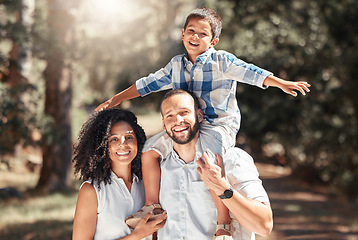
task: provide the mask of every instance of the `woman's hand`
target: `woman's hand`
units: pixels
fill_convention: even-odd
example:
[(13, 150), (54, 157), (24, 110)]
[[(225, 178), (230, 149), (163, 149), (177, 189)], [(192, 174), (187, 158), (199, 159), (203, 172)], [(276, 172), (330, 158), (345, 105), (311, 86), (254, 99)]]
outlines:
[(160, 216), (153, 219), (149, 221), (149, 220), (153, 213), (147, 213), (140, 221), (131, 234), (126, 237), (122, 238), (122, 240), (139, 240), (148, 236), (152, 234), (164, 226), (167, 216), (166, 212), (164, 211)]

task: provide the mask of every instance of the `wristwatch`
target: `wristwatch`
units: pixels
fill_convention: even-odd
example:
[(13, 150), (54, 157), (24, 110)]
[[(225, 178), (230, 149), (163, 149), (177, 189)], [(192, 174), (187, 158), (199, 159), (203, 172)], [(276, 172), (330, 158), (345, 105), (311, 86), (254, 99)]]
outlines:
[(222, 199), (229, 199), (233, 196), (234, 190), (231, 185), (230, 188), (224, 191), (225, 192), (221, 195), (219, 195), (219, 198)]

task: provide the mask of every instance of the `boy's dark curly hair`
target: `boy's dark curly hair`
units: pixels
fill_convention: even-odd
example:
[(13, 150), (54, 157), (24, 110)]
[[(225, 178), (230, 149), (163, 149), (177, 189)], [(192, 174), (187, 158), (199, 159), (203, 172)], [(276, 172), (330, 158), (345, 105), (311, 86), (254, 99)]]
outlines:
[(109, 109), (91, 115), (88, 120), (84, 123), (79, 134), (77, 145), (74, 146), (74, 151), (73, 158), (75, 173), (79, 175), (81, 180), (85, 181), (91, 179), (92, 186), (95, 182), (99, 185), (103, 180), (105, 184), (111, 183), (110, 175), (111, 177), (111, 161), (109, 157), (108, 142), (112, 126), (118, 122), (123, 121), (127, 122), (132, 128), (137, 138), (138, 152), (131, 164), (131, 172), (142, 179), (141, 162), (141, 154), (146, 138), (145, 133), (141, 126), (138, 125), (136, 116), (130, 111), (115, 109)]

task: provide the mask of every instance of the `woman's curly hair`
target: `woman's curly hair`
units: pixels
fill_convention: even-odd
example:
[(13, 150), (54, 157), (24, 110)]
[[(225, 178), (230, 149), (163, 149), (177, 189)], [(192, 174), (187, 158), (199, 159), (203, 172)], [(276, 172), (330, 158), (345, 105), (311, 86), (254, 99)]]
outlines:
[(105, 184), (111, 183), (111, 161), (109, 157), (108, 141), (112, 127), (112, 126), (118, 122), (123, 121), (127, 122), (132, 128), (137, 138), (138, 152), (131, 164), (131, 172), (142, 179), (141, 162), (141, 154), (146, 138), (145, 133), (141, 126), (138, 125), (136, 116), (130, 111), (115, 109), (110, 109), (92, 114), (89, 118), (83, 125), (79, 134), (77, 145), (74, 146), (74, 151), (73, 158), (75, 173), (79, 175), (81, 180), (85, 181), (91, 179), (92, 186), (95, 182), (99, 185), (103, 180)]

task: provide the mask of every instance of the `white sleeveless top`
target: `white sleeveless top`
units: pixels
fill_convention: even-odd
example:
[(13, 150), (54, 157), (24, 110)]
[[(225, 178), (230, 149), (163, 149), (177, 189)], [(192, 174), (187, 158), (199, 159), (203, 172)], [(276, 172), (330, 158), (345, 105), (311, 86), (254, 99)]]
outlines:
[[(127, 217), (141, 209), (145, 202), (145, 198), (143, 181), (140, 181), (137, 176), (133, 176), (133, 181), (131, 191), (128, 190), (122, 178), (118, 178), (115, 173), (111, 172), (111, 184), (105, 184), (101, 182), (99, 190), (96, 183), (93, 186), (96, 192), (98, 202), (96, 231), (95, 233), (94, 240), (112, 240), (127, 236), (131, 233), (131, 229), (125, 224), (125, 220)], [(146, 240), (150, 240), (151, 236), (144, 238)], [(89, 180), (85, 182), (92, 182)], [(80, 186), (82, 187), (84, 183)]]

